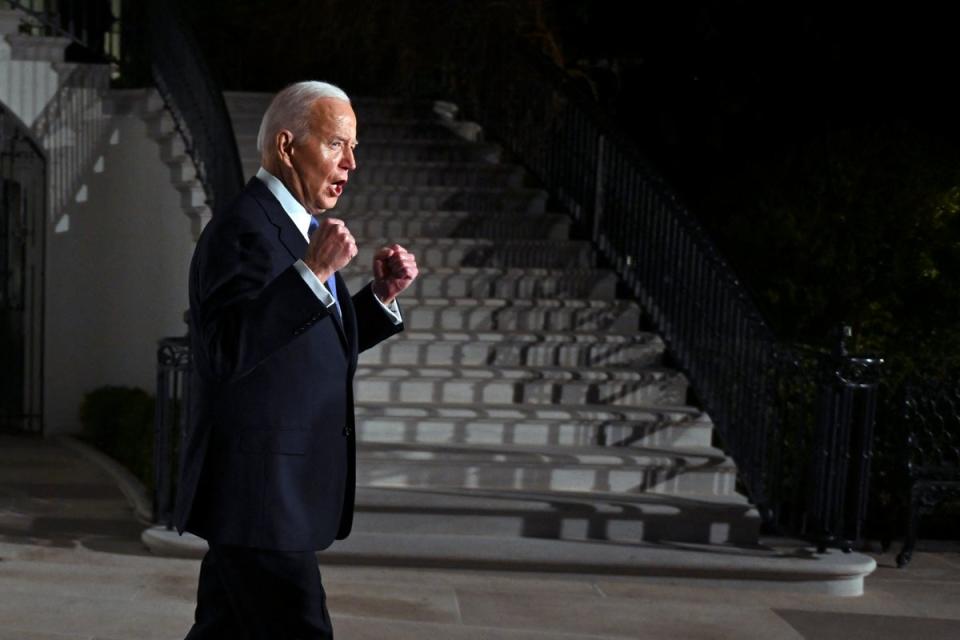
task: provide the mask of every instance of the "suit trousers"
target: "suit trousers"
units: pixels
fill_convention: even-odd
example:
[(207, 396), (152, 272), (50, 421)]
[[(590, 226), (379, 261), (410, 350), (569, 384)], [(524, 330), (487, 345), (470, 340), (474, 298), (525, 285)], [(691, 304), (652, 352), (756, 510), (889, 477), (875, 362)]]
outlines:
[(222, 545), (211, 545), (201, 564), (195, 622), (185, 640), (325, 640), (333, 638), (331, 622), (326, 606), (325, 595), (318, 566), (314, 552), (288, 552)]

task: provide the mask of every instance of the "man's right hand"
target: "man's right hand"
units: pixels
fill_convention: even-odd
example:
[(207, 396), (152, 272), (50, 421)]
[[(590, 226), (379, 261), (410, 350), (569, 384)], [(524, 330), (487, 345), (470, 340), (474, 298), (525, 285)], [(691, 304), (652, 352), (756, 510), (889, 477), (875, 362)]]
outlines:
[(353, 237), (342, 220), (334, 218), (321, 218), (319, 222), (319, 226), (313, 233), (305, 255), (303, 261), (320, 280), (325, 282), (335, 272), (347, 265), (351, 259), (357, 255), (357, 247)]

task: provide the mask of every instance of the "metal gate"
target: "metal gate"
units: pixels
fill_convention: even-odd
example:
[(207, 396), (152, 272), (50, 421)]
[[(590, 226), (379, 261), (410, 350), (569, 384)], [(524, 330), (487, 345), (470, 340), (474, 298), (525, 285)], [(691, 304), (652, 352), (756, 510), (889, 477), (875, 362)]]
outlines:
[(0, 103), (0, 428), (40, 433), (43, 427), (43, 307), (46, 192), (46, 159), (40, 147), (20, 120)]

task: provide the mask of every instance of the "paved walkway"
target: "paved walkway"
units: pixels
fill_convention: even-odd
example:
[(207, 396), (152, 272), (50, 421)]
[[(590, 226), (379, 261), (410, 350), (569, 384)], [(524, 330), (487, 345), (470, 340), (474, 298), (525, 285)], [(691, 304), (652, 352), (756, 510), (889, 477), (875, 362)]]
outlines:
[[(919, 553), (907, 570), (895, 570), (892, 554), (876, 556), (881, 568), (868, 579), (866, 595), (854, 599), (686, 584), (632, 577), (334, 566), (322, 568), (338, 640), (498, 640), (589, 640), (635, 638), (881, 639), (960, 638), (960, 552)], [(181, 640), (191, 622), (199, 561), (153, 557), (139, 542), (141, 529), (125, 499), (105, 473), (70, 450), (41, 439), (0, 435), (0, 640)]]

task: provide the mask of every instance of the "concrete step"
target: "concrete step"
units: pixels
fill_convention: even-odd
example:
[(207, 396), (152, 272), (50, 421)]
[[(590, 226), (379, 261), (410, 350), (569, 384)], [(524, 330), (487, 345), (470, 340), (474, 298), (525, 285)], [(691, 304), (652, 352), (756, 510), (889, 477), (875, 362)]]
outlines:
[(463, 187), (493, 187), (514, 188), (523, 186), (524, 174), (522, 167), (510, 164), (496, 164), (473, 162), (445, 163), (439, 162), (386, 162), (364, 161), (359, 163), (358, 169), (351, 177), (350, 186), (377, 186), (381, 185)]
[(342, 211), (338, 206), (329, 213), (334, 216), (344, 218), (353, 235), (357, 238), (374, 238), (409, 237), (431, 238), (442, 237), (465, 238), (563, 240), (569, 238), (571, 221), (567, 215), (550, 213), (520, 215), (516, 213), (451, 211), (432, 211), (428, 212), (387, 210), (373, 211)]
[(454, 120), (458, 113), (458, 106), (450, 102), (430, 100), (412, 100), (384, 98), (374, 98), (363, 96), (351, 97), (351, 102), (359, 122), (389, 119), (401, 119), (420, 118), (437, 116), (450, 120)]
[[(470, 298), (523, 298), (532, 299), (565, 297), (613, 300), (616, 294), (616, 276), (611, 271), (586, 269), (550, 270), (546, 269), (520, 269), (420, 267), (418, 276), (404, 293), (405, 298), (431, 297)], [(342, 272), (351, 291), (357, 291), (367, 284), (372, 276), (370, 264), (359, 264), (354, 260)]]
[[(632, 576), (637, 580), (710, 589), (760, 589), (802, 594), (855, 597), (864, 594), (864, 579), (877, 569), (876, 560), (864, 554), (832, 550), (820, 555), (802, 541), (783, 539), (766, 539), (763, 544), (725, 545), (670, 542), (641, 544), (593, 540), (567, 540), (491, 535), (406, 533), (398, 528), (382, 533), (365, 533), (356, 527), (348, 538), (317, 554), (322, 566), (336, 565), (487, 570), (542, 573), (579, 573), (590, 575)], [(158, 556), (201, 558), (207, 551), (206, 541), (189, 534), (182, 536), (159, 525), (143, 531), (142, 542)]]
[(535, 491), (556, 494), (572, 493), (586, 498), (595, 493), (637, 495), (646, 493), (697, 496), (731, 496), (736, 494), (736, 466), (720, 451), (715, 449), (665, 450), (603, 447), (584, 448), (463, 445), (435, 445), (364, 443), (357, 446), (357, 486), (380, 488), (405, 488), (495, 491), (501, 493)]
[[(437, 116), (453, 119), (457, 112), (456, 105), (447, 102), (428, 100), (408, 100), (387, 98), (383, 99), (360, 96), (351, 96), (351, 103), (358, 116), (358, 120), (365, 119), (409, 118)], [(251, 116), (259, 119), (265, 111), (273, 97), (274, 93), (226, 91), (223, 95), (231, 116), (240, 119), (244, 116)]]
[(480, 142), (482, 138), (482, 128), (474, 122), (460, 121), (435, 116), (425, 117), (418, 115), (413, 117), (373, 119), (367, 117), (358, 121), (358, 136), (361, 140), (428, 141), (465, 140), (473, 142)]
[[(441, 113), (433, 113), (428, 106), (420, 110), (409, 110), (400, 114), (378, 113), (367, 113), (365, 118), (359, 123), (358, 136), (361, 142), (367, 136), (367, 127), (389, 126), (434, 127), (445, 126), (462, 121), (450, 117)], [(233, 127), (238, 134), (246, 136), (257, 133), (266, 109), (266, 102), (262, 108), (252, 109), (237, 109), (228, 104), (228, 109)], [(355, 112), (357, 105), (354, 101), (353, 105)]]
[(359, 253), (355, 259), (361, 264), (370, 264), (374, 253), (382, 246), (398, 243), (416, 255), (419, 264), (423, 266), (447, 267), (542, 268), (552, 269), (573, 268), (591, 268), (596, 266), (595, 255), (592, 247), (588, 242), (559, 240), (546, 241), (530, 240), (521, 241), (460, 238), (411, 238), (391, 237), (372, 240), (366, 237), (360, 242)]
[(579, 405), (569, 406), (466, 405), (458, 406), (406, 403), (397, 406), (364, 401), (356, 406), (358, 440), (365, 442), (456, 445), (461, 444), (493, 445), (649, 447), (707, 447), (711, 445), (712, 423), (707, 415), (692, 407), (641, 408)]
[(687, 380), (678, 371), (652, 368), (639, 370), (597, 368), (581, 371), (552, 367), (536, 367), (514, 368), (509, 367), (397, 366), (359, 365), (356, 372), (357, 396), (369, 402), (433, 402), (445, 405), (475, 405), (479, 403), (516, 404), (567, 404), (656, 405), (681, 405), (686, 402)]
[(484, 162), (494, 164), (501, 161), (502, 150), (499, 145), (491, 143), (472, 142), (456, 139), (447, 141), (421, 140), (404, 140), (372, 139), (368, 138), (363, 140), (362, 147), (358, 147), (357, 160), (360, 167), (364, 162), (409, 161), (442, 162)]
[(662, 340), (654, 334), (640, 333), (630, 336), (587, 333), (512, 332), (508, 333), (478, 332), (431, 332), (407, 330), (394, 339), (385, 341), (363, 353), (360, 361), (364, 364), (414, 365), (527, 366), (585, 367), (596, 366), (629, 366), (638, 368), (659, 365), (665, 348)]
[(9, 46), (9, 59), (17, 61), (28, 61), (58, 63), (64, 62), (65, 49), (71, 44), (70, 38), (19, 33), (11, 33), (4, 38)]
[(26, 18), (25, 14), (13, 9), (5, 8), (0, 7), (0, 44), (4, 41), (6, 36), (20, 33), (21, 26), (24, 22)]
[[(452, 141), (461, 140), (446, 121), (431, 118), (425, 119), (362, 120), (358, 122), (358, 137), (360, 144), (357, 151), (358, 158), (364, 158), (366, 140), (403, 141)], [(260, 117), (245, 116), (232, 122), (238, 148), (245, 151), (256, 149), (256, 141), (260, 124)]]
[[(664, 541), (721, 544), (750, 544), (757, 540), (759, 519), (757, 512), (742, 495), (708, 496), (697, 498), (658, 494), (633, 495), (597, 494), (584, 499), (576, 495), (532, 492), (490, 493), (479, 491), (432, 490), (401, 488), (384, 489), (358, 487), (354, 525), (355, 529), (370, 534), (398, 531), (408, 535), (459, 535), (507, 538), (532, 538), (558, 540), (599, 540), (631, 543)], [(678, 518), (679, 513), (689, 513), (690, 517)]]
[(515, 212), (534, 214), (545, 213), (547, 194), (542, 189), (522, 188), (459, 187), (390, 187), (386, 186), (358, 187), (347, 185), (335, 211), (342, 212), (361, 210), (380, 210), (384, 209), (429, 211), (452, 210)]
[(457, 331), (468, 330), (537, 331), (605, 331), (621, 333), (636, 331), (640, 324), (640, 309), (634, 302), (622, 300), (544, 299), (534, 300), (512, 299), (452, 299), (408, 298), (404, 296), (401, 302), (406, 330), (431, 329)]

